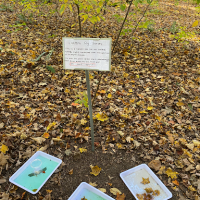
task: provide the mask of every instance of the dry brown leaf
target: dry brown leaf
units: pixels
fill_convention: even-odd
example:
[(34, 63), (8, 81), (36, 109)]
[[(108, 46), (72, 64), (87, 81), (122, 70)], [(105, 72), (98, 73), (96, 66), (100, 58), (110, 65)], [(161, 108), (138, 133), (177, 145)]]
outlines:
[(8, 160), (10, 156), (6, 155), (5, 156), (3, 152), (1, 152), (0, 157), (0, 165), (3, 166), (7, 163), (7, 158)]
[(2, 199), (0, 200), (9, 200), (9, 194), (4, 192), (3, 192), (1, 196)]
[(42, 137), (37, 137), (33, 138), (30, 138), (33, 140), (37, 142), (38, 144), (42, 144), (42, 141), (43, 143), (46, 139)]
[(104, 193), (106, 193), (106, 189), (104, 188), (99, 188), (97, 189)]
[(89, 182), (90, 185), (94, 187), (98, 186), (97, 185), (96, 182), (92, 183), (93, 182)]
[(153, 169), (157, 171), (159, 170), (161, 166), (161, 162), (158, 160), (153, 160), (147, 165), (152, 169)]
[(7, 179), (3, 178), (1, 179), (0, 180), (0, 184), (5, 183), (7, 181), (5, 180)]
[(110, 188), (110, 192), (115, 195), (117, 195), (117, 193), (122, 194), (122, 192), (116, 188)]
[(118, 192), (117, 195), (116, 200), (125, 200), (126, 195), (124, 193), (120, 195)]

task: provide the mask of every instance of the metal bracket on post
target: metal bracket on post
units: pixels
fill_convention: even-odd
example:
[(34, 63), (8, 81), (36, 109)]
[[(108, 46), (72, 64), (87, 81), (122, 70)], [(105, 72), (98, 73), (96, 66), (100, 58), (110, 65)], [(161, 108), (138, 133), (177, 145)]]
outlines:
[(93, 122), (92, 109), (91, 96), (90, 91), (90, 87), (89, 74), (88, 70), (85, 70), (86, 74), (87, 91), (88, 98), (89, 112), (90, 120), (91, 134), (92, 150), (93, 152), (94, 150), (94, 129)]

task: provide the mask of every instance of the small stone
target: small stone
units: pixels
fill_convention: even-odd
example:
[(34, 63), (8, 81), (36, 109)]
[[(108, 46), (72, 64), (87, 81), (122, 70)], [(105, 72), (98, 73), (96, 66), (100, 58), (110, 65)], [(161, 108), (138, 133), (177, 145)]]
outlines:
[(161, 162), (158, 160), (152, 160), (148, 165), (149, 167), (157, 171), (159, 170), (161, 166)]
[(200, 165), (197, 165), (196, 168), (196, 170), (200, 170)]

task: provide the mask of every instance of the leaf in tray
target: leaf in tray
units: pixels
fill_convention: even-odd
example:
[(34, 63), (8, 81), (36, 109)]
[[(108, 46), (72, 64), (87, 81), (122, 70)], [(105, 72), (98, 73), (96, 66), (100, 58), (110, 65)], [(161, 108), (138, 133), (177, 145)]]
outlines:
[(158, 190), (154, 190), (152, 194), (154, 196), (159, 196), (160, 195), (160, 191)]
[(146, 184), (150, 183), (149, 178), (143, 178), (142, 176), (143, 181), (141, 183), (145, 185)]
[(148, 194), (144, 193), (143, 195), (143, 197), (144, 195), (143, 200), (153, 200), (153, 196), (150, 194)]
[(153, 189), (151, 188), (145, 188), (145, 191), (148, 193), (152, 193), (153, 191)]
[(35, 175), (35, 173), (32, 173), (27, 175), (30, 177), (31, 177)]
[(35, 192), (38, 190), (36, 189), (31, 190), (34, 192)]
[(84, 197), (82, 198), (80, 199), (82, 200), (88, 200)]
[(143, 194), (136, 194), (136, 195), (139, 200), (143, 200)]

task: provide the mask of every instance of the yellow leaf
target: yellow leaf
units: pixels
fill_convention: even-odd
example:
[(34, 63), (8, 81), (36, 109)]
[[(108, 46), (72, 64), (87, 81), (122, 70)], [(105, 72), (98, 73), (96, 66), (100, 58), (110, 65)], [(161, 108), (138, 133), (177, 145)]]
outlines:
[(52, 190), (46, 190), (46, 192), (50, 194), (51, 192), (52, 194)]
[(96, 116), (97, 120), (102, 121), (108, 120), (109, 119), (106, 114), (100, 113), (99, 112)]
[(184, 103), (180, 101), (175, 105), (180, 106), (184, 106)]
[(194, 27), (198, 26), (198, 20), (197, 20), (193, 22), (192, 27)]
[(52, 127), (56, 125), (56, 122), (52, 122), (54, 123), (49, 123), (49, 125), (47, 127), (47, 131), (52, 128)]
[(157, 115), (156, 114), (155, 119), (156, 119), (160, 121), (161, 119), (161, 117)]
[(126, 78), (130, 75), (127, 73), (123, 73), (123, 77)]
[(49, 133), (45, 132), (43, 135), (44, 138), (49, 138), (50, 134), (49, 136)]
[(90, 167), (92, 171), (92, 172), (89, 173), (92, 174), (95, 176), (99, 175), (99, 174), (101, 170), (102, 169), (97, 166), (98, 165), (94, 166), (90, 165)]
[(192, 191), (196, 191), (196, 190), (192, 185), (187, 188)]
[(130, 100), (130, 103), (134, 103), (135, 101), (135, 99)]
[(65, 91), (65, 93), (70, 93), (70, 90), (66, 88)]
[(87, 149), (85, 148), (79, 148), (80, 153), (87, 152)]
[(144, 109), (143, 111), (138, 111), (141, 113), (149, 113), (147, 112), (146, 112)]
[(1, 153), (2, 151), (5, 155), (7, 150), (8, 151), (9, 150), (7, 146), (3, 144), (1, 147)]
[(163, 174), (165, 170), (165, 166), (161, 166), (161, 168), (160, 168), (158, 173), (156, 174)]
[(165, 173), (170, 177), (173, 179), (178, 177), (177, 176), (178, 172), (173, 171), (171, 168), (168, 168)]
[(150, 183), (149, 178), (143, 178), (142, 176), (142, 180), (143, 179), (141, 183), (145, 185), (145, 184), (149, 184)]
[(35, 192), (38, 190), (36, 189), (31, 190), (34, 192)]
[(193, 155), (190, 153), (185, 149), (183, 149), (185, 155), (188, 155), (191, 159)]
[(81, 124), (83, 125), (87, 123), (87, 120), (83, 119), (81, 119)]
[(127, 57), (129, 56), (129, 53), (128, 52), (124, 52), (124, 56)]
[(104, 90), (98, 90), (99, 93), (104, 94), (107, 92)]
[(107, 97), (110, 98), (112, 98), (112, 94), (109, 93)]
[(147, 110), (152, 110), (154, 108), (152, 106), (148, 106)]

